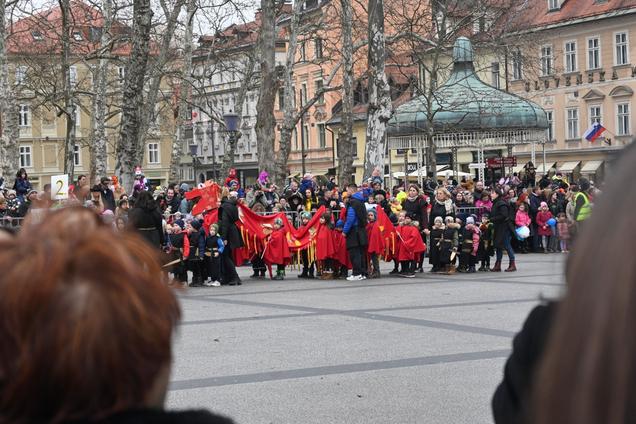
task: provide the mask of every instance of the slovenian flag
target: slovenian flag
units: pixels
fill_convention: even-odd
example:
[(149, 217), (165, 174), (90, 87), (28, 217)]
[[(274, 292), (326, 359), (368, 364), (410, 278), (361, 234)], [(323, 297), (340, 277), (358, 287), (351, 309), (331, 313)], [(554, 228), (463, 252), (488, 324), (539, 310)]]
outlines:
[(585, 132), (584, 137), (586, 139), (591, 142), (592, 142), (602, 135), (601, 134), (606, 130), (599, 122), (595, 122), (592, 127)]

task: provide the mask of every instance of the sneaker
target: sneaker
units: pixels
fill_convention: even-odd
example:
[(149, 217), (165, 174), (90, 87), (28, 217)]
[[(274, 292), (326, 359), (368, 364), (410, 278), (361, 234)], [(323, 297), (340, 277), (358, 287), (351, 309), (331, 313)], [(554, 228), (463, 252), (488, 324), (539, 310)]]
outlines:
[(399, 272), (398, 269), (394, 269), (388, 273), (391, 275), (395, 275), (400, 273)]
[(220, 287), (221, 285), (222, 284), (218, 281), (215, 281), (211, 283), (211, 286), (214, 287)]
[(365, 279), (367, 278), (362, 275), (352, 275), (346, 278), (347, 281), (360, 281)]
[(406, 278), (415, 278), (415, 273), (413, 272), (409, 272), (406, 276)]
[(214, 282), (210, 280), (209, 280), (204, 283), (204, 286), (209, 287), (210, 287), (214, 286), (215, 282)]

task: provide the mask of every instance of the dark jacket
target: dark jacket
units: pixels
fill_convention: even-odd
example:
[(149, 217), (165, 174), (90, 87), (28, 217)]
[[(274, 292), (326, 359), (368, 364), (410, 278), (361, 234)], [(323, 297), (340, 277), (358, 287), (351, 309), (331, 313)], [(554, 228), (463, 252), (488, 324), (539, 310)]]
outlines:
[(403, 210), (413, 218), (411, 219), (418, 221), (420, 225), (420, 228), (424, 228), (428, 227), (427, 217), (427, 203), (420, 195), (413, 201), (409, 200), (408, 198), (404, 201), (403, 206)]
[(23, 199), (28, 193), (32, 188), (32, 186), (30, 182), (26, 179), (20, 178), (16, 178), (15, 182), (14, 183), (14, 187), (13, 187), (16, 192), (17, 197), (21, 199)]
[(178, 411), (170, 411), (152, 410), (140, 410), (118, 413), (99, 421), (74, 421), (66, 423), (68, 424), (83, 424), (87, 423), (100, 424), (198, 424), (234, 424), (231, 419), (202, 410)]
[(364, 204), (364, 198), (361, 192), (353, 194), (347, 207), (346, 221), (344, 225), (343, 232), (346, 236), (346, 245), (347, 249), (360, 247), (364, 247), (368, 245), (368, 241), (366, 232), (367, 216), (366, 208)]
[(100, 187), (101, 189), (101, 198), (105, 208), (110, 210), (114, 212), (116, 207), (114, 195), (113, 191), (108, 188)]
[(512, 424), (529, 422), (527, 415), (529, 411), (529, 399), (533, 386), (533, 377), (546, 346), (550, 329), (558, 306), (557, 302), (551, 302), (546, 304), (538, 305), (531, 311), (526, 320), (521, 331), (516, 335), (513, 341), (513, 350), (505, 365), (503, 379), (496, 390), (492, 400), (492, 407), (495, 424)]
[(239, 219), (238, 207), (235, 200), (224, 199), (219, 210), (219, 234), (223, 240), (227, 241), (227, 246), (232, 249), (243, 247), (243, 242), (241, 234), (236, 224)]
[(441, 204), (434, 200), (432, 206), (429, 216), (428, 221), (428, 226), (430, 230), (433, 227), (435, 218), (438, 216), (442, 218), (445, 223), (446, 216), (451, 216), (455, 218), (454, 212), (447, 214), (445, 205)]
[(494, 239), (493, 244), (495, 248), (505, 249), (504, 243), (505, 239), (511, 235), (514, 230), (514, 224), (511, 220), (510, 213), (510, 206), (502, 197), (498, 197), (493, 204), (490, 217), (490, 221), (493, 223), (494, 229)]
[(150, 209), (135, 207), (129, 210), (128, 218), (128, 224), (131, 229), (135, 230), (147, 241), (154, 247), (159, 247), (165, 243), (162, 222), (162, 215), (158, 208)]

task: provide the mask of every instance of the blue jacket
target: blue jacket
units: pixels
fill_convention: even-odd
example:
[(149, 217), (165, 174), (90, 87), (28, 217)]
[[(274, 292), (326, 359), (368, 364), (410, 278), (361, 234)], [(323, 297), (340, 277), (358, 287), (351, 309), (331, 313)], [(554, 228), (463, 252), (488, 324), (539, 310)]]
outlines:
[[(348, 207), (347, 210), (346, 218), (343, 230), (344, 235), (348, 235), (352, 228), (358, 227), (358, 220), (357, 216), (353, 207)], [(364, 196), (362, 192), (357, 192), (351, 197), (359, 201), (364, 203)]]

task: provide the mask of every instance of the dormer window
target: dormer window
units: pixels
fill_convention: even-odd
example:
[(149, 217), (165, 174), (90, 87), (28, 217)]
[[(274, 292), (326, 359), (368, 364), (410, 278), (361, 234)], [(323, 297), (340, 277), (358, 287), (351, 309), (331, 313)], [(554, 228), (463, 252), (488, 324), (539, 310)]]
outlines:
[(37, 30), (35, 30), (30, 33), (35, 41), (41, 41), (43, 40), (43, 36), (41, 32)]
[(555, 11), (560, 10), (560, 0), (548, 0), (548, 11)]

